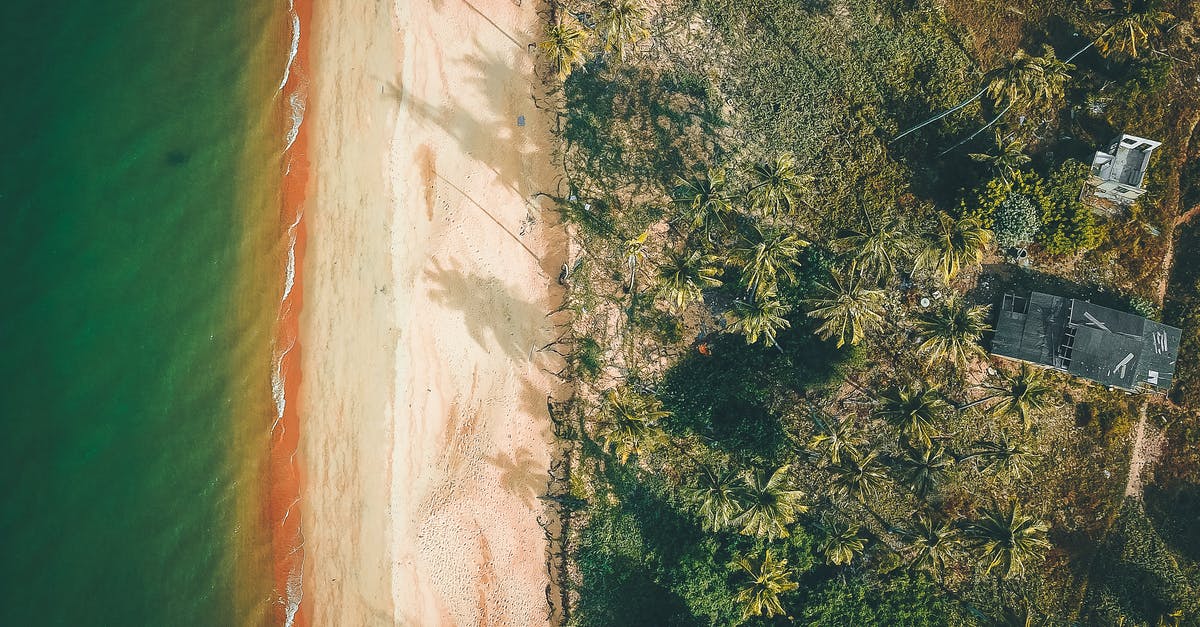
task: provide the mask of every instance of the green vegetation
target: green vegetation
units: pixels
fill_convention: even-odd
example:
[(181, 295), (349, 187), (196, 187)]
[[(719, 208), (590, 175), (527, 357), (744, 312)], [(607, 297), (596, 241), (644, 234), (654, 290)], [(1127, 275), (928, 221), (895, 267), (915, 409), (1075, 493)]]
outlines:
[[(574, 314), (567, 371), (576, 394), (554, 412), (567, 470), (546, 497), (565, 525), (559, 540), (563, 619), (571, 625), (732, 625), (1195, 624), (1200, 587), (1195, 516), (1200, 510), (1200, 237), (1183, 226), (1166, 303), (1158, 295), (1182, 200), (1200, 196), (1182, 177), (1193, 124), (1200, 121), (1197, 31), (1200, 13), (1185, 2), (1019, 2), (1009, 7), (965, 0), (843, 3), (770, 0), (575, 1), (554, 6), (542, 51), (565, 177), (555, 199), (577, 243), (565, 308)], [(989, 358), (986, 350), (1001, 290), (1046, 289), (1139, 306), (1186, 331), (1172, 400), (1127, 396), (1054, 373)], [(1090, 154), (1122, 130), (1165, 141), (1148, 174), (1149, 193), (1131, 208), (1098, 213), (1082, 201)], [(1125, 496), (1134, 434), (1142, 415), (1167, 441), (1142, 501)]]

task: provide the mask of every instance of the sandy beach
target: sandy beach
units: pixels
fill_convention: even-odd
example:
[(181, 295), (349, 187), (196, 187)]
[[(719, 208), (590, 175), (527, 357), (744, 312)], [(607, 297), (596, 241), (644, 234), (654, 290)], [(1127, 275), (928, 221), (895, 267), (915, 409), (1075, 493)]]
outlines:
[(557, 335), (546, 315), (561, 297), (555, 282), (565, 235), (531, 198), (553, 186), (547, 117), (533, 106), (534, 59), (527, 47), (538, 27), (534, 3), (509, 0), (381, 0), (316, 7), (309, 43), (312, 69), (307, 123), (313, 166), (305, 216), (308, 238), (302, 272), (305, 299), (300, 328), (303, 379), (299, 393), (303, 477), (304, 613), (314, 625), (532, 625), (549, 622), (545, 535), (539, 524), (553, 443), (546, 403), (555, 364), (539, 349)]

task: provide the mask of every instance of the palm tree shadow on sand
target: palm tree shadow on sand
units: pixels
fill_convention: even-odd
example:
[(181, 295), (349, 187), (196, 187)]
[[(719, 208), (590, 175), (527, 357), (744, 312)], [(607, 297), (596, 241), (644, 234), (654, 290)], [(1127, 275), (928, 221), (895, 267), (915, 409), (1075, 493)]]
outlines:
[(461, 312), (468, 333), (479, 346), (489, 351), (498, 348), (513, 360), (528, 362), (533, 352), (548, 334), (545, 328), (545, 312), (543, 307), (516, 297), (507, 285), (498, 278), (465, 273), (454, 264), (450, 267), (443, 266), (441, 261), (435, 260), (424, 276), (432, 285), (429, 294), (436, 303)]
[(532, 507), (536, 498), (546, 490), (547, 479), (545, 469), (533, 458), (530, 450), (525, 447), (520, 447), (510, 456), (503, 453), (499, 453), (485, 458), (487, 462), (497, 468), (500, 472), (500, 484), (507, 490), (519, 498), (528, 507)]

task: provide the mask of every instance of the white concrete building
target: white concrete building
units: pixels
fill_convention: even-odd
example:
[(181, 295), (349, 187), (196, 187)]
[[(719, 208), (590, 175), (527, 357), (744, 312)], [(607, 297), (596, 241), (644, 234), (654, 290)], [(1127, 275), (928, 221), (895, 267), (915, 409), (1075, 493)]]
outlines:
[(1124, 205), (1131, 204), (1146, 192), (1143, 183), (1152, 152), (1162, 144), (1159, 142), (1127, 134), (1123, 134), (1106, 149), (1095, 153), (1088, 182), (1088, 187), (1093, 195), (1099, 198)]

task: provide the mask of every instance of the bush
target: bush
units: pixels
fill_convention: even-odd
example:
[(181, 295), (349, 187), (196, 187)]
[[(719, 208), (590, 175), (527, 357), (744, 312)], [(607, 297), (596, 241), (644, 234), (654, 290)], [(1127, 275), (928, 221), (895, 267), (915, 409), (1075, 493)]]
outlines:
[[(997, 229), (997, 216), (1006, 204), (1011, 207), (1026, 202), (1035, 208), (1035, 212), (1039, 215), (1043, 214), (1050, 201), (1045, 192), (1043, 180), (1035, 173), (1021, 171), (1014, 173), (1010, 183), (999, 177), (989, 181), (976, 197), (973, 206), (967, 206), (964, 202), (963, 214), (977, 218), (987, 229)], [(1024, 201), (1015, 200), (1022, 197)]]
[[(1000, 178), (992, 179), (978, 195), (973, 204), (963, 202), (960, 212), (978, 218), (985, 227), (995, 230), (998, 245), (1011, 246), (1022, 241), (1035, 240), (1051, 255), (1070, 254), (1096, 246), (1099, 242), (1101, 234), (1094, 215), (1078, 198), (1089, 167), (1077, 160), (1070, 160), (1055, 169), (1048, 182), (1033, 172), (1017, 172), (1009, 184)], [(1029, 226), (1028, 205), (1032, 206), (1040, 219), (1040, 230), (1026, 238), (1025, 231)]]
[(1090, 167), (1076, 160), (1068, 160), (1059, 166), (1051, 175), (1047, 191), (1048, 203), (1043, 207), (1042, 228), (1038, 240), (1049, 254), (1071, 254), (1094, 247), (1099, 243), (1102, 234), (1092, 211), (1078, 199)]
[(1042, 211), (1029, 196), (1021, 194), (1010, 194), (997, 208), (995, 212), (993, 229), (996, 241), (999, 246), (1006, 248), (1030, 243), (1038, 232), (1041, 225), (1040, 215)]

